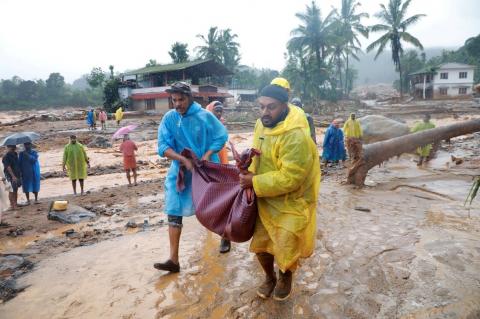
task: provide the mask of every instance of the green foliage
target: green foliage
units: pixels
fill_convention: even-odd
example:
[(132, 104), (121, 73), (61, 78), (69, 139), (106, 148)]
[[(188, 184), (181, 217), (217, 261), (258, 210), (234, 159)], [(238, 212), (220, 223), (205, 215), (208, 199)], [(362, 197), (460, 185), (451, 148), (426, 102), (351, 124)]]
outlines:
[(89, 85), (93, 88), (101, 87), (106, 78), (106, 74), (105, 73), (100, 67), (96, 67), (91, 70), (90, 74), (86, 78)]
[(21, 109), (38, 108), (56, 106), (85, 106), (99, 104), (101, 100), (101, 91), (90, 89), (82, 90), (78, 90), (65, 83), (64, 78), (58, 73), (52, 73), (46, 81), (42, 80), (33, 81), (29, 80), (25, 81), (16, 76), (11, 79), (0, 80), (0, 110)]
[(157, 65), (157, 61), (154, 59), (150, 59), (149, 62), (144, 66), (147, 67), (155, 66)]
[(121, 82), (118, 78), (113, 78), (105, 82), (103, 92), (103, 103), (104, 107), (107, 111), (108, 112), (113, 112), (118, 108), (118, 104), (120, 101), (120, 99), (118, 91), (119, 86)]
[(187, 62), (189, 58), (188, 49), (188, 45), (185, 43), (176, 42), (171, 46), (171, 50), (168, 52), (174, 64), (175, 63), (180, 63)]
[(235, 89), (255, 89), (260, 90), (271, 82), (271, 80), (279, 75), (278, 71), (273, 70), (269, 69), (258, 69), (245, 66), (241, 66), (232, 79), (231, 83), (231, 87)]
[(203, 41), (203, 45), (196, 47), (198, 57), (202, 59), (212, 59), (226, 66), (229, 70), (234, 71), (239, 64), (240, 58), (239, 49), (240, 45), (236, 40), (239, 36), (236, 34), (232, 34), (232, 29), (226, 29), (222, 30), (217, 27), (211, 27), (206, 37), (200, 34), (196, 36)]

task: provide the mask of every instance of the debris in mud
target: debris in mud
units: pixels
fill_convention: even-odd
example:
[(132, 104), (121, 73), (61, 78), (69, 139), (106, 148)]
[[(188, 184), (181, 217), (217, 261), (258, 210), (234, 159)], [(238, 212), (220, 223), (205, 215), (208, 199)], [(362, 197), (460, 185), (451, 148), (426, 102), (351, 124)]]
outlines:
[(0, 301), (4, 302), (9, 300), (15, 297), (19, 292), (23, 291), (27, 287), (18, 287), (16, 283), (15, 278), (17, 278), (21, 275), (27, 272), (33, 268), (33, 263), (26, 259), (20, 256), (12, 255), (7, 255), (9, 256), (0, 257)]
[(21, 227), (17, 227), (14, 229), (10, 229), (8, 234), (7, 235), (11, 237), (15, 237), (23, 235), (23, 234), (25, 230), (25, 229)]
[(90, 143), (87, 144), (88, 147), (93, 148), (108, 148), (112, 147), (112, 145), (111, 141), (107, 138), (103, 136), (99, 135), (95, 135)]
[(365, 212), (371, 212), (371, 209), (363, 207), (358, 206), (354, 208), (355, 210)]
[(56, 220), (63, 223), (72, 224), (77, 223), (81, 221), (94, 219), (96, 216), (96, 214), (77, 205), (70, 204), (66, 211), (59, 212), (55, 211), (49, 211), (47, 218), (51, 220)]
[(125, 226), (127, 228), (137, 228), (138, 226), (135, 222), (131, 220), (130, 222), (129, 220)]

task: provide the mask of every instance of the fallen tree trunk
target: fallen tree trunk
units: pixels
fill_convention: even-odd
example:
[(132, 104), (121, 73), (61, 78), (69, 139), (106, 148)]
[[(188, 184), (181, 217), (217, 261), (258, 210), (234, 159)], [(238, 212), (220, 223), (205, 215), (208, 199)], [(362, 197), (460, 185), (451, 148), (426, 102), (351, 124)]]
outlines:
[(34, 115), (32, 116), (31, 116), (14, 121), (5, 123), (0, 123), (0, 126), (4, 127), (7, 126), (11, 126), (19, 124), (25, 122), (29, 120), (35, 119), (36, 116)]
[(455, 137), (480, 131), (480, 119), (477, 119), (440, 127), (391, 139), (374, 143), (364, 146), (362, 156), (360, 160), (354, 163), (348, 172), (347, 181), (350, 184), (354, 184), (358, 186), (363, 186), (368, 172), (372, 168), (395, 156), (414, 151), (419, 147)]

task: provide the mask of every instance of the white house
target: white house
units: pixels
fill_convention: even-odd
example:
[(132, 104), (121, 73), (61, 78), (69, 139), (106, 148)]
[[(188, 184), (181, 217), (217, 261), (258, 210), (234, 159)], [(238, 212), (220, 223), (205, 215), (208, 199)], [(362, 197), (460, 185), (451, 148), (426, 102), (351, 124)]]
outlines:
[(474, 75), (475, 66), (458, 63), (445, 63), (434, 67), (423, 69), (409, 75), (413, 95), (418, 98), (429, 99), (439, 99), (453, 97), (468, 97), (473, 93)]

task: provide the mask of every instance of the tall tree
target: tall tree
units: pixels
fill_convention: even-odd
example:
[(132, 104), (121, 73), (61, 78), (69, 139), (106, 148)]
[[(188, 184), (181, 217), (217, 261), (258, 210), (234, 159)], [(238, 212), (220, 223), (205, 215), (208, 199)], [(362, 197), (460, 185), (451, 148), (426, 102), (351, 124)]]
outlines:
[(51, 73), (46, 81), (46, 87), (48, 95), (52, 97), (59, 97), (62, 93), (65, 86), (65, 81), (63, 76), (59, 73)]
[(198, 55), (201, 59), (212, 59), (220, 63), (222, 62), (222, 56), (219, 44), (219, 36), (218, 27), (211, 27), (206, 37), (198, 33), (197, 37), (203, 41), (203, 45), (197, 46), (196, 48)]
[[(361, 22), (362, 18), (368, 18), (369, 14), (362, 12), (358, 14), (357, 9), (362, 5), (355, 0), (342, 0), (341, 8), (338, 17), (338, 21), (340, 25), (340, 32), (345, 42), (344, 48), (345, 58), (345, 77), (346, 79), (349, 72), (349, 57), (352, 56), (358, 60), (356, 53), (360, 51), (361, 44), (359, 38), (358, 39), (359, 34), (367, 38), (369, 33), (368, 27), (364, 26)], [(345, 81), (345, 94), (348, 95), (349, 91), (347, 85), (347, 81)]]
[(238, 34), (233, 34), (231, 29), (220, 30), (219, 43), (219, 47), (221, 54), (222, 62), (226, 67), (232, 71), (238, 66), (240, 60), (239, 47), (240, 46), (238, 42), (236, 42), (236, 38), (238, 38)]
[(88, 83), (92, 88), (96, 88), (102, 86), (106, 78), (106, 74), (100, 67), (96, 67), (91, 70), (91, 71), (89, 75), (88, 74), (86, 79)]
[(371, 32), (385, 32), (382, 36), (370, 44), (367, 48), (367, 53), (377, 48), (377, 52), (375, 59), (384, 51), (385, 47), (389, 44), (392, 52), (392, 59), (397, 71), (399, 72), (400, 84), (400, 95), (402, 96), (403, 92), (401, 56), (403, 55), (403, 50), (402, 41), (413, 45), (413, 46), (423, 50), (423, 46), (417, 38), (407, 32), (408, 28), (418, 22), (426, 14), (417, 14), (410, 17), (406, 18), (407, 10), (412, 0), (407, 0), (404, 2), (401, 0), (389, 0), (388, 9), (382, 4), (380, 4), (382, 10), (374, 15), (384, 23), (374, 25), (370, 27)]
[(322, 20), (321, 12), (315, 1), (312, 1), (311, 5), (306, 7), (306, 11), (297, 13), (295, 15), (301, 22), (301, 24), (291, 32), (292, 37), (289, 41), (289, 47), (298, 49), (303, 47), (307, 47), (313, 56), (314, 54), (318, 73), (320, 74), (323, 66), (328, 46), (328, 39), (330, 30), (329, 28), (335, 14), (335, 10), (332, 10), (324, 20)]
[(180, 63), (187, 62), (189, 58), (188, 49), (188, 45), (185, 43), (176, 42), (171, 46), (171, 50), (168, 52), (174, 64), (175, 63)]

